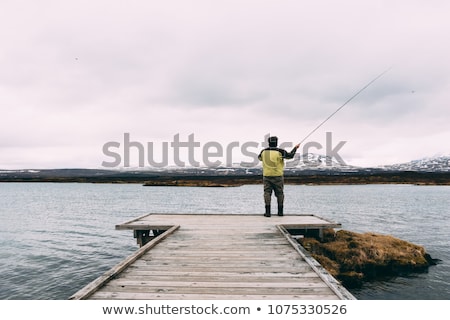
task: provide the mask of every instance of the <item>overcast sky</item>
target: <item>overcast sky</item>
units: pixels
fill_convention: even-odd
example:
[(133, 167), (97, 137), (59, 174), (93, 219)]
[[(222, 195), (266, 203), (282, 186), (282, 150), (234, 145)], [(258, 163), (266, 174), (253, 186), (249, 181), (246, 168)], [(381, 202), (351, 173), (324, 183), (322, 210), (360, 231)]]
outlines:
[[(232, 142), (261, 142), (268, 133), (278, 135), (280, 142), (297, 143), (360, 89), (388, 68), (393, 67), (337, 113), (308, 139), (321, 144), (324, 149), (308, 151), (325, 154), (326, 132), (332, 132), (332, 148), (341, 141), (346, 141), (338, 153), (346, 163), (354, 165), (376, 165), (397, 163), (440, 154), (450, 154), (450, 43), (450, 1), (382, 0), (375, 1), (229, 0), (201, 1), (103, 0), (51, 1), (1, 0), (0, 8), (0, 169), (85, 167), (100, 168), (103, 161), (113, 160), (102, 152), (106, 142), (118, 142), (123, 146), (125, 132), (133, 140), (144, 145), (153, 141), (155, 154), (162, 153), (162, 142), (172, 142), (177, 134), (183, 142), (191, 133), (200, 144), (199, 153), (207, 142), (218, 142), (225, 147)], [(235, 148), (232, 161), (240, 161), (243, 155)]]

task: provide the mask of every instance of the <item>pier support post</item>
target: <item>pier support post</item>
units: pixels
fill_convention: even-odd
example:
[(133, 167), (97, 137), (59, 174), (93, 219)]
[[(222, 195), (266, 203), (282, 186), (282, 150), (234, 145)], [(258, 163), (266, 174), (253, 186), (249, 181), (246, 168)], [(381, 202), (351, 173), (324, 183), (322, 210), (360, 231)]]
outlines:
[(166, 231), (164, 230), (134, 230), (134, 236), (137, 240), (137, 244), (141, 247), (143, 246), (156, 237), (160, 235)]

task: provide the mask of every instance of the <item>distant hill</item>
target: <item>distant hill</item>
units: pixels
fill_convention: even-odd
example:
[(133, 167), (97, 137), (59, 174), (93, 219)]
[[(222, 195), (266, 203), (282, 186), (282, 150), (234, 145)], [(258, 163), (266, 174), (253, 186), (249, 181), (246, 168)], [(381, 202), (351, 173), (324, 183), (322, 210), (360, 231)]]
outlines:
[[(150, 168), (132, 168), (112, 170), (96, 169), (48, 169), (0, 170), (0, 182), (78, 182), (101, 183), (140, 183), (148, 185), (187, 185), (210, 186), (233, 186), (247, 184), (261, 183), (262, 170), (261, 166), (247, 168), (237, 165), (231, 167), (219, 167), (215, 168), (203, 167), (193, 167), (187, 168), (171, 167), (154, 169)], [(392, 183), (439, 184), (450, 185), (450, 156), (431, 157), (400, 164), (371, 168), (367, 168), (344, 165), (320, 155), (306, 154), (286, 164), (285, 177), (286, 183), (299, 184), (333, 184)]]
[(433, 172), (450, 172), (450, 155), (442, 155), (444, 156), (439, 156), (420, 159), (411, 161), (406, 163), (396, 164), (388, 166), (383, 166), (383, 168), (387, 170), (404, 171), (410, 171)]

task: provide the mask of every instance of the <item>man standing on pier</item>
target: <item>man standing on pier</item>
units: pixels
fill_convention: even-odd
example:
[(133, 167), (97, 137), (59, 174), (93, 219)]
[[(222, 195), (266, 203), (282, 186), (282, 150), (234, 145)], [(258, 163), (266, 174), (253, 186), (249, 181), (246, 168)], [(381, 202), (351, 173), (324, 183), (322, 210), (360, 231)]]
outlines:
[(284, 159), (292, 159), (297, 151), (299, 144), (294, 147), (291, 152), (287, 152), (286, 150), (278, 148), (278, 139), (275, 135), (268, 138), (269, 147), (262, 150), (258, 157), (261, 162), (262, 160), (263, 168), (264, 199), (265, 205), (265, 217), (271, 217), (271, 197), (273, 190), (277, 199), (278, 209), (278, 216), (283, 216), (284, 190)]

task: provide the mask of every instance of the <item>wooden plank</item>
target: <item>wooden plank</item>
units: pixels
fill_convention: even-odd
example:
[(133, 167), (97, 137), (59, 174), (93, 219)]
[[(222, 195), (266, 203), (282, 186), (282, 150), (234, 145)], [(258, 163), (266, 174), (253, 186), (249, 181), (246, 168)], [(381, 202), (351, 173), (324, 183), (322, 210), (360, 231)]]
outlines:
[[(234, 215), (216, 214), (193, 214), (189, 215), (171, 214), (149, 214), (122, 224), (117, 225), (116, 228), (120, 230), (144, 228), (151, 226), (156, 228), (161, 226), (168, 227), (175, 224), (182, 216), (184, 228), (194, 227), (197, 229), (204, 227), (208, 229), (215, 228), (226, 228), (230, 226), (235, 229), (252, 229), (256, 226), (273, 226), (276, 224), (281, 224), (289, 226), (308, 226), (310, 227), (315, 226), (332, 227), (337, 228), (341, 225), (323, 218), (312, 215), (286, 215), (282, 217), (274, 216), (269, 219), (254, 219), (263, 217), (259, 214)], [(232, 220), (228, 219), (232, 216)]]
[(166, 263), (161, 263), (159, 266), (155, 265), (151, 266), (147, 266), (143, 265), (136, 266), (133, 268), (138, 268), (140, 272), (147, 272), (147, 273), (156, 271), (162, 268), (168, 271), (187, 270), (197, 272), (232, 272), (234, 271), (242, 273), (249, 273), (257, 271), (264, 272), (272, 272), (276, 268), (281, 268), (283, 271), (292, 273), (297, 271), (302, 272), (307, 272), (311, 271), (311, 267), (309, 265), (299, 266), (284, 266), (281, 264), (275, 266), (271, 265), (265, 266), (260, 266), (255, 270), (251, 270), (244, 266), (236, 266), (238, 267), (228, 266), (222, 267), (214, 265), (212, 266), (198, 266), (193, 264), (187, 265), (176, 266), (170, 265)]
[(263, 300), (267, 299), (274, 300), (338, 300), (338, 296), (331, 294), (320, 294), (316, 293), (312, 294), (285, 295), (281, 294), (226, 294), (212, 294), (208, 293), (200, 294), (171, 294), (149, 293), (125, 293), (103, 292), (98, 292), (90, 298), (92, 299), (103, 300), (111, 300), (115, 299), (122, 300), (162, 300), (160, 299), (169, 300)]
[(240, 281), (236, 282), (230, 281), (190, 281), (183, 281), (179, 280), (177, 281), (171, 280), (171, 282), (154, 280), (150, 281), (123, 279), (119, 279), (111, 285), (105, 285), (111, 288), (117, 288), (114, 290), (123, 290), (125, 289), (135, 291), (147, 291), (151, 288), (169, 288), (173, 287), (188, 288), (238, 288), (242, 289), (269, 288), (297, 289), (318, 288), (328, 288), (327, 284), (319, 279), (316, 281), (309, 281), (312, 279), (303, 279), (306, 281), (298, 281), (294, 282), (288, 281), (276, 281), (266, 282), (262, 281), (258, 282), (253, 281), (251, 282), (244, 282)]
[[(261, 261), (261, 256), (248, 254), (244, 257), (241, 255), (229, 255), (219, 256), (214, 253), (206, 253), (202, 256), (199, 252), (198, 254), (185, 255), (181, 256), (169, 256), (165, 257), (165, 261), (182, 262), (192, 261), (196, 263), (200, 261), (219, 262), (226, 263), (230, 262), (232, 263), (236, 263), (236, 261), (243, 262), (247, 262), (251, 263), (254, 262)], [(266, 259), (270, 259), (272, 261), (279, 261), (283, 262), (288, 261), (294, 261), (301, 260), (298, 256), (294, 256), (285, 254), (277, 256), (275, 255), (267, 255)], [(158, 264), (158, 261), (153, 259), (158, 259), (158, 255), (151, 255), (141, 259), (141, 261), (154, 261)]]
[[(304, 265), (307, 266), (304, 260), (300, 259), (274, 259), (262, 260), (261, 258), (257, 259), (232, 259), (210, 258), (205, 257), (201, 259), (193, 259), (189, 257), (174, 257), (170, 258), (168, 257), (164, 259), (164, 263), (172, 265), (175, 267), (183, 267), (191, 265), (199, 267), (204, 266), (216, 265), (220, 264), (221, 268), (227, 267), (244, 266), (248, 269), (255, 268), (262, 266), (281, 267), (287, 267), (291, 266), (295, 267)], [(161, 266), (161, 258), (147, 260), (146, 258), (135, 262), (134, 266), (140, 267)]]
[(136, 277), (143, 279), (147, 277), (158, 277), (162, 276), (169, 277), (187, 277), (191, 278), (198, 277), (209, 277), (207, 278), (221, 277), (234, 278), (243, 277), (250, 281), (254, 278), (270, 279), (273, 278), (286, 278), (295, 279), (312, 276), (317, 277), (316, 273), (308, 268), (308, 271), (297, 269), (291, 272), (284, 270), (276, 272), (250, 272), (246, 271), (242, 272), (232, 271), (216, 271), (206, 274), (202, 271), (186, 270), (165, 270), (159, 269), (149, 272), (135, 267), (133, 271), (131, 266), (130, 268), (122, 272), (123, 277), (130, 278)]
[(336, 294), (340, 299), (355, 299), (353, 295), (349, 292), (334, 278), (305, 250), (296, 242), (294, 240), (289, 234), (283, 226), (278, 226), (279, 229), (290, 243), (291, 243), (293, 247), (305, 260), (318, 275)]
[(141, 285), (133, 286), (117, 286), (113, 284), (109, 284), (105, 285), (105, 290), (101, 290), (118, 294), (123, 293), (138, 293), (153, 294), (157, 293), (162, 294), (204, 294), (227, 295), (233, 294), (266, 295), (274, 294), (277, 295), (314, 295), (318, 294), (323, 295), (332, 295), (334, 294), (327, 285), (322, 282), (320, 285), (309, 285), (294, 287), (279, 286), (265, 287), (226, 287), (228, 286), (218, 287), (209, 286), (203, 287), (193, 287), (180, 283), (179, 286), (172, 286), (170, 283), (159, 286), (145, 286)]
[(293, 278), (292, 274), (287, 275), (273, 274), (268, 273), (262, 276), (252, 275), (247, 274), (229, 273), (225, 275), (221, 275), (217, 274), (213, 275), (210, 274), (206, 275), (204, 273), (198, 272), (196, 276), (191, 273), (180, 273), (179, 275), (155, 274), (141, 274), (127, 275), (123, 278), (131, 281), (180, 281), (188, 279), (195, 282), (211, 282), (244, 281), (249, 283), (256, 282), (264, 283), (285, 281), (292, 282), (293, 280), (298, 281), (303, 281), (304, 278), (308, 281), (323, 281), (313, 272), (306, 272), (299, 274), (294, 278)]

